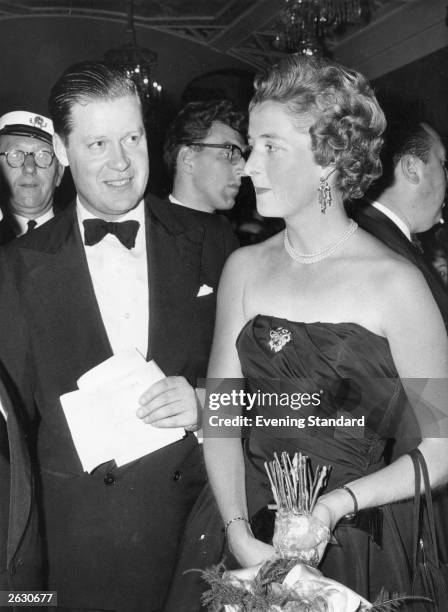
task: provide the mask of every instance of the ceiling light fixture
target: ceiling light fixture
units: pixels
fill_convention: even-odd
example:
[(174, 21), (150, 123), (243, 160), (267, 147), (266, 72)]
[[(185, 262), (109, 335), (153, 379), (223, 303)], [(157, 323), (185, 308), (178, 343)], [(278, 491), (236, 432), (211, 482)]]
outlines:
[(361, 23), (366, 24), (370, 21), (372, 12), (372, 0), (284, 0), (284, 7), (279, 18), (278, 32), (274, 40), (274, 47), (286, 53), (298, 53), (306, 55), (316, 55), (321, 56), (327, 54), (325, 39), (326, 35), (331, 32), (342, 33), (348, 25)]
[(134, 23), (133, 0), (128, 0), (127, 7), (127, 26), (125, 34), (125, 43), (122, 47), (108, 50), (105, 54), (105, 60), (117, 68), (122, 70), (133, 80), (137, 87), (142, 100), (145, 106), (150, 106), (151, 102), (156, 101), (160, 101), (162, 94), (162, 86), (152, 78), (152, 72), (157, 64), (157, 54), (151, 50), (142, 47), (137, 44)]

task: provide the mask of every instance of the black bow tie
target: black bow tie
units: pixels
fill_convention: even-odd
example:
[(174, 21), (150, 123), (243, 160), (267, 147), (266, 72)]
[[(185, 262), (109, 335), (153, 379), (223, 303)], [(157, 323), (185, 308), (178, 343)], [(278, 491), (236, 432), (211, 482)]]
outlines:
[(138, 221), (131, 220), (120, 222), (110, 222), (100, 219), (83, 220), (84, 230), (84, 241), (86, 246), (92, 246), (100, 242), (104, 237), (108, 233), (115, 235), (118, 239), (126, 248), (130, 249), (134, 247), (137, 233), (140, 225)]

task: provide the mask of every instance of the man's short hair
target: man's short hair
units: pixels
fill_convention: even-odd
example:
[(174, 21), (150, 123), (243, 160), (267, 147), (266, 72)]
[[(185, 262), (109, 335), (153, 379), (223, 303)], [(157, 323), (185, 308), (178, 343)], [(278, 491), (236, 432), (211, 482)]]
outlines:
[(377, 196), (394, 183), (394, 173), (397, 166), (401, 159), (406, 155), (411, 155), (416, 157), (426, 164), (429, 160), (430, 152), (435, 139), (425, 127), (423, 123), (401, 121), (389, 123), (384, 135), (385, 143), (382, 150), (381, 159), (383, 169), (383, 173), (379, 180), (375, 182), (368, 195), (373, 198)]
[(50, 93), (49, 104), (49, 110), (54, 126), (55, 132), (66, 141), (73, 127), (71, 113), (72, 107), (76, 104), (86, 104), (94, 100), (112, 100), (127, 96), (138, 96), (138, 92), (135, 84), (124, 72), (104, 62), (94, 61), (76, 63), (67, 69), (54, 85)]
[(212, 127), (213, 122), (218, 121), (228, 126), (238, 132), (244, 137), (247, 130), (247, 114), (236, 109), (230, 100), (216, 100), (214, 101), (200, 101), (188, 103), (177, 115), (168, 128), (165, 139), (163, 156), (166, 167), (171, 177), (175, 175), (178, 153), (181, 147), (190, 143), (201, 141), (206, 138)]

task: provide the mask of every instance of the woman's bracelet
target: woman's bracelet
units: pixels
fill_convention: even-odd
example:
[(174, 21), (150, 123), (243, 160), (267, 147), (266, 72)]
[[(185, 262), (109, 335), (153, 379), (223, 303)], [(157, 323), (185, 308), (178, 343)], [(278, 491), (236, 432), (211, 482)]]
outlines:
[(224, 532), (227, 537), (227, 535), (228, 529), (232, 523), (236, 522), (237, 521), (242, 521), (246, 522), (249, 526), (249, 530), (250, 528), (250, 523), (248, 519), (244, 517), (240, 516), (236, 516), (238, 517), (233, 517), (232, 519), (228, 520), (226, 524), (225, 523)]
[(352, 519), (358, 512), (358, 502), (356, 497), (353, 491), (346, 485), (343, 485), (336, 488), (341, 489), (345, 491), (350, 495), (352, 499), (354, 504), (354, 508), (353, 512), (346, 515), (345, 514), (345, 518), (350, 519)]

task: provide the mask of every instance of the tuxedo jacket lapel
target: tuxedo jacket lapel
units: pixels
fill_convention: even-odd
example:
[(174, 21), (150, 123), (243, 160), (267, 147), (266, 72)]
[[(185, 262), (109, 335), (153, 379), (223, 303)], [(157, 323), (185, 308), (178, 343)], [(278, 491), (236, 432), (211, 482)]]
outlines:
[[(65, 378), (67, 387), (72, 387), (73, 380), (111, 355), (112, 351), (97, 303), (87, 263), (74, 208), (70, 208), (59, 215), (55, 224), (42, 241), (21, 247), (20, 251), (23, 261), (29, 272), (26, 286), (22, 287), (23, 295), (33, 303), (35, 320), (34, 341), (43, 349), (41, 354), (46, 355), (45, 348), (49, 343), (61, 347), (61, 362), (55, 373), (57, 379)], [(44, 321), (52, 321), (52, 326), (45, 325)], [(73, 338), (78, 339), (73, 347)]]
[[(148, 356), (154, 358), (166, 375), (174, 375), (180, 372), (194, 334), (192, 314), (201, 278), (201, 259), (204, 236), (204, 230), (201, 226), (185, 229), (171, 213), (169, 204), (151, 197), (147, 211), (147, 240), (149, 291), (149, 331)], [(179, 325), (179, 321), (183, 321), (183, 325)]]

